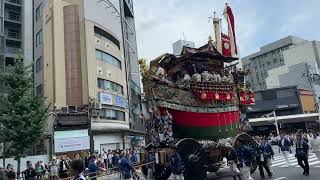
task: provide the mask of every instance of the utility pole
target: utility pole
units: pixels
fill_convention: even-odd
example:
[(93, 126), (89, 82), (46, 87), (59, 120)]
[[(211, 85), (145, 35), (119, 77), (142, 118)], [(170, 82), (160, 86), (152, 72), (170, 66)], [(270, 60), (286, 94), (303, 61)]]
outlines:
[(263, 115), (262, 117), (267, 117), (268, 118), (272, 115), (274, 118), (274, 123), (273, 124), (275, 125), (277, 134), (278, 136), (280, 134), (279, 129), (278, 122), (276, 114), (276, 109), (275, 109), (271, 112)]
[(307, 72), (303, 74), (303, 77), (307, 78), (308, 83), (310, 88), (311, 88), (313, 94), (315, 106), (316, 108), (316, 112), (319, 112), (319, 108), (316, 95), (315, 93), (314, 84), (314, 77), (315, 75), (310, 72), (310, 65), (307, 63), (305, 63), (306, 71)]
[(278, 136), (280, 134), (279, 131), (278, 123), (275, 109), (273, 112), (275, 123), (274, 123), (276, 127), (276, 130)]

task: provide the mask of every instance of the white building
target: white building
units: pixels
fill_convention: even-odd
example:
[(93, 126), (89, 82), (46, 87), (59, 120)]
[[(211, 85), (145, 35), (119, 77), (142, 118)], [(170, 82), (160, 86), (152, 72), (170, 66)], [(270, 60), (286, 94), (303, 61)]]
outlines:
[(180, 55), (181, 52), (183, 47), (186, 46), (186, 47), (190, 47), (195, 48), (195, 43), (191, 41), (181, 40), (177, 40), (179, 41), (174, 42), (172, 46), (173, 46), (173, 54), (176, 55)]
[[(310, 83), (307, 77), (307, 73), (314, 75), (314, 77), (317, 78), (317, 74), (319, 74), (320, 61), (319, 57), (320, 47), (320, 41), (308, 41), (298, 45), (292, 46), (283, 52), (284, 63), (285, 65), (268, 71), (268, 77), (266, 78), (266, 82), (267, 88), (281, 87), (298, 85), (298, 86), (310, 89), (314, 88), (317, 98), (318, 104), (319, 102), (320, 92), (320, 88), (317, 82)], [(314, 79), (312, 80), (318, 80)]]

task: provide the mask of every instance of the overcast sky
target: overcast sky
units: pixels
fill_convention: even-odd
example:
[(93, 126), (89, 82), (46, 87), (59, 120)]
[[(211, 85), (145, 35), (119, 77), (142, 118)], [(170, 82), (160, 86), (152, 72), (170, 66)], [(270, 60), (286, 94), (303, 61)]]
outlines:
[[(172, 43), (180, 39), (184, 39), (194, 41), (197, 47), (206, 43), (209, 35), (213, 35), (212, 22), (208, 23), (208, 17), (213, 16), (214, 10), (222, 19), (222, 13), (225, 6), (225, 2), (228, 2), (232, 9), (235, 17), (237, 43), (240, 49), (240, 56), (243, 57), (254, 52), (258, 51), (259, 47), (268, 43), (290, 35), (298, 36), (310, 40), (320, 40), (320, 0), (231, 0), (227, 1), (219, 0), (134, 0), (135, 16), (139, 58), (143, 57), (151, 60), (160, 55), (167, 52), (172, 53)], [(226, 33), (227, 27), (223, 26)]]

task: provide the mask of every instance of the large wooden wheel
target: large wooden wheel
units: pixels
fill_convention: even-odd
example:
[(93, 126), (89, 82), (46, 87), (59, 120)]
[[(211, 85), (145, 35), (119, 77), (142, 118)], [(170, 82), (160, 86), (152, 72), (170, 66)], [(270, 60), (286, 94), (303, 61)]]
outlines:
[(183, 169), (184, 179), (187, 180), (196, 180), (194, 179), (201, 180), (206, 179), (207, 167), (205, 163), (206, 161), (206, 155), (204, 150), (201, 144), (199, 144), (196, 140), (189, 138), (185, 138), (187, 139), (182, 139), (176, 143), (177, 149), (177, 151), (180, 155), (182, 159), (183, 163)]
[(251, 173), (254, 173), (257, 168), (256, 154), (256, 150), (258, 146), (258, 143), (249, 135), (245, 133), (240, 133), (242, 134), (238, 134), (235, 138), (235, 142), (237, 140), (241, 140), (245, 145), (253, 149), (253, 160), (251, 168)]

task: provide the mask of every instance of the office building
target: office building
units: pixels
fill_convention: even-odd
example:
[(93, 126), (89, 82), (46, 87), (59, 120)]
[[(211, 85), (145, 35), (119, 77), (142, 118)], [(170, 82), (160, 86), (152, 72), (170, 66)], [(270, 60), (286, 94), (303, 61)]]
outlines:
[(268, 71), (269, 76), (266, 79), (267, 88), (271, 88), (277, 86), (277, 87), (294, 86), (298, 86), (303, 88), (307, 88), (314, 91), (316, 96), (317, 101), (319, 104), (320, 94), (320, 78), (319, 73), (320, 61), (319, 57), (320, 49), (320, 41), (308, 41), (292, 47), (284, 51), (283, 52), (284, 61), (285, 65)]
[(307, 42), (306, 40), (293, 36), (289, 36), (284, 38), (268, 44), (260, 48), (260, 51), (247, 56), (241, 59), (242, 65), (244, 69), (247, 69), (251, 72), (246, 76), (246, 80), (250, 82), (252, 86), (255, 91), (262, 90), (267, 88), (266, 78), (269, 76), (268, 73), (269, 70), (283, 66), (285, 66), (284, 56), (283, 52), (291, 47), (295, 46), (302, 43)]
[[(0, 0), (0, 73), (5, 72), (7, 67), (14, 64), (14, 59), (16, 58), (18, 53), (22, 53), (24, 60), (27, 65), (31, 64), (33, 56), (32, 43), (32, 4), (22, 0)], [(4, 83), (0, 81), (0, 94), (3, 94), (5, 92)]]
[[(103, 149), (130, 148), (132, 139), (139, 139), (144, 130), (142, 121), (134, 121), (140, 112), (141, 106), (140, 76), (137, 56), (133, 9), (132, 1), (128, 0), (105, 1), (93, 0), (35, 0), (34, 7), (35, 16), (40, 13), (43, 17), (42, 24), (34, 22), (35, 55), (36, 63), (40, 59), (41, 69), (35, 72), (35, 77), (37, 84), (36, 91), (46, 97), (52, 110), (65, 109), (71, 109), (76, 111), (83, 106), (90, 105), (91, 140), (91, 149), (100, 153)], [(37, 11), (38, 7), (44, 7), (43, 12)]]
[(190, 41), (183, 40), (179, 40), (175, 42), (174, 42), (172, 46), (173, 46), (173, 54), (176, 55), (180, 55), (181, 52), (184, 46), (189, 47), (195, 48), (195, 43)]

